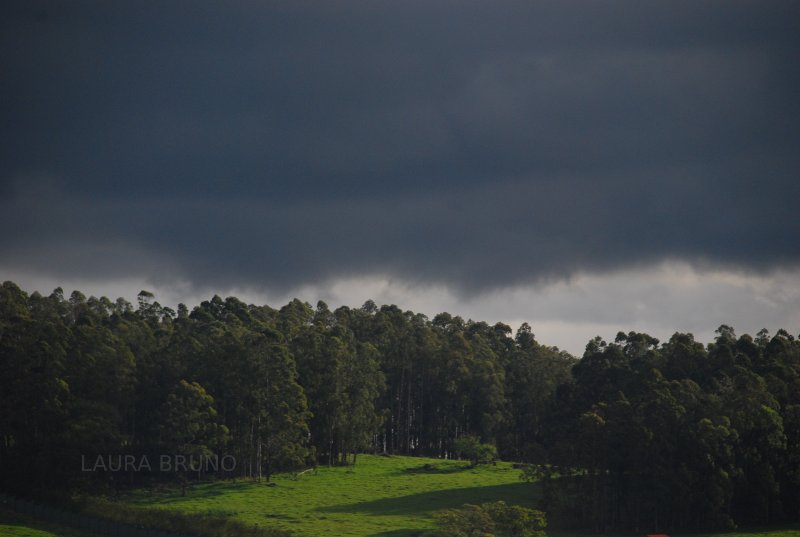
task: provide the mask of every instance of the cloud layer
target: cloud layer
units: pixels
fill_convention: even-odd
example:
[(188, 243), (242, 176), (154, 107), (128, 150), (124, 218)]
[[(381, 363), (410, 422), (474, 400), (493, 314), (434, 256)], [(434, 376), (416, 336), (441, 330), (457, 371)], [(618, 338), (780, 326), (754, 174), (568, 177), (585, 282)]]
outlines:
[(799, 266), (800, 134), (800, 6), (785, 2), (511, 2), (499, 5), (447, 2), (250, 3), (25, 2), (6, 5), (0, 26), (0, 219), (3, 274), (103, 281), (144, 278), (155, 285), (260, 289), (268, 294), (355, 278), (379, 277), (419, 286), (441, 285), (462, 297), (519, 286), (569, 280), (580, 274), (609, 274), (679, 260), (704, 269), (722, 269), (762, 275)]

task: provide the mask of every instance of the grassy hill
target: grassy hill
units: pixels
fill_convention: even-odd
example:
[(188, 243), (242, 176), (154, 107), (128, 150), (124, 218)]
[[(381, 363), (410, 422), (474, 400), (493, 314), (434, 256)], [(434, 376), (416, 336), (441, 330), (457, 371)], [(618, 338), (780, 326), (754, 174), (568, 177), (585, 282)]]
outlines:
[(251, 525), (274, 526), (290, 530), (300, 535), (381, 536), (413, 535), (433, 527), (431, 515), (436, 510), (472, 503), (499, 500), (532, 507), (537, 497), (537, 487), (519, 481), (519, 471), (509, 463), (469, 468), (466, 462), (404, 457), (361, 456), (356, 467), (323, 467), (295, 478), (291, 475), (278, 475), (273, 480), (274, 486), (246, 481), (203, 484), (191, 488), (184, 498), (179, 491), (160, 493), (141, 490), (125, 499), (126, 504), (142, 509), (164, 509), (233, 518)]
[[(209, 483), (192, 486), (184, 497), (179, 490), (161, 491), (139, 490), (122, 499), (122, 507), (146, 511), (153, 509), (231, 519), (253, 526), (282, 528), (300, 536), (398, 537), (419, 535), (434, 527), (432, 515), (436, 510), (498, 500), (530, 507), (535, 506), (539, 491), (537, 486), (519, 481), (519, 470), (506, 463), (469, 468), (467, 462), (405, 457), (360, 456), (357, 467), (321, 467), (298, 477), (288, 474), (275, 476), (272, 485), (247, 481)], [(697, 535), (690, 537), (800, 537), (800, 528), (785, 528), (769, 530)], [(96, 502), (94, 511), (114, 511), (112, 503)], [(548, 535), (555, 537), (588, 537), (584, 535), (549, 531)]]

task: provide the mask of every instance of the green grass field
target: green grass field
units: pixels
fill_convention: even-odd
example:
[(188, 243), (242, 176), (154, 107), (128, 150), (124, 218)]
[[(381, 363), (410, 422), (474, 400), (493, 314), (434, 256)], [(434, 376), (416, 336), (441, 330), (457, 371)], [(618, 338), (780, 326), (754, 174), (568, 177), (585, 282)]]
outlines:
[[(469, 468), (466, 462), (406, 457), (361, 456), (356, 467), (323, 467), (295, 478), (291, 475), (278, 475), (273, 480), (275, 486), (247, 481), (209, 483), (192, 486), (183, 498), (179, 490), (164, 492), (140, 490), (124, 498), (124, 504), (139, 509), (173, 510), (216, 517), (229, 517), (250, 525), (278, 527), (289, 530), (299, 536), (371, 536), (396, 537), (417, 535), (433, 528), (432, 514), (438, 510), (473, 503), (500, 500), (534, 508), (538, 494), (538, 486), (519, 481), (520, 471), (508, 463)], [(690, 537), (800, 537), (800, 528), (776, 530), (697, 535)], [(576, 537), (580, 535), (551, 531), (547, 534), (554, 537)]]
[[(172, 509), (218, 516), (234, 517), (248, 524), (277, 526), (305, 536), (337, 535), (346, 536), (397, 536), (412, 535), (433, 527), (432, 513), (437, 510), (474, 503), (498, 500), (533, 507), (537, 494), (537, 487), (519, 480), (520, 471), (508, 463), (468, 468), (467, 462), (405, 457), (360, 456), (356, 467), (323, 467), (294, 479), (290, 474), (273, 477), (274, 486), (247, 481), (204, 484), (192, 487), (184, 498), (179, 491), (157, 494), (142, 490), (126, 499), (127, 503), (141, 508)], [(433, 465), (435, 469), (424, 469), (426, 464)]]

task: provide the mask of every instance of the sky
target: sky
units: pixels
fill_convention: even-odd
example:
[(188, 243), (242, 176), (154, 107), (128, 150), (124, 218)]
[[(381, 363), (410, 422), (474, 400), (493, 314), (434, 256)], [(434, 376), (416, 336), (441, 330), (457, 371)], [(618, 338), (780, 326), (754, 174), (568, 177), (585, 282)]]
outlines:
[(752, 335), (760, 329), (800, 331), (800, 3), (788, 1), (610, 1), (606, 2), (348, 1), (106, 2), (11, 0), (0, 11), (0, 278), (46, 294), (56, 287), (133, 301), (141, 288), (152, 291), (163, 305), (193, 305), (216, 294), (279, 307), (292, 298), (358, 307), (368, 298), (432, 316), (443, 311), (486, 322), (530, 323), (538, 341), (578, 354), (595, 334), (611, 340), (618, 331), (645, 331), (663, 340), (679, 330), (708, 343), (721, 323)]

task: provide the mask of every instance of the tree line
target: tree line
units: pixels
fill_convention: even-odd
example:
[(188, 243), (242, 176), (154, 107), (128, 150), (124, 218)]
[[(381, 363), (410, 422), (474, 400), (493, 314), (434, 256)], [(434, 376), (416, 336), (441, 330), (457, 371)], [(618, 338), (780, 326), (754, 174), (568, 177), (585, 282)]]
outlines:
[(737, 337), (732, 327), (721, 325), (714, 342), (704, 347), (689, 334), (675, 333), (665, 344), (643, 333), (619, 333), (612, 344), (597, 338), (588, 343), (582, 359), (572, 369), (572, 381), (558, 387), (545, 435), (546, 459), (528, 468), (528, 477), (544, 480), (544, 506), (551, 520), (566, 519), (577, 525), (599, 531), (617, 529), (734, 528), (738, 523), (761, 525), (800, 520), (800, 342), (782, 328), (772, 338), (764, 328), (754, 338), (747, 334)]
[[(589, 342), (581, 359), (537, 341), (527, 323), (514, 332), (504, 323), (489, 324), (443, 313), (432, 317), (369, 301), (355, 309), (292, 301), (278, 309), (215, 296), (192, 309), (163, 307), (145, 290), (134, 304), (55, 290), (50, 296), (25, 292), (12, 282), (2, 284), (0, 296), (0, 482), (11, 492), (87, 489), (95, 491), (143, 484), (143, 480), (176, 479), (184, 483), (210, 473), (232, 478), (268, 479), (276, 471), (297, 470), (318, 464), (356, 464), (359, 452), (455, 457), (468, 438), (494, 446), (500, 458), (527, 463), (525, 476), (543, 482), (542, 507), (550, 518), (593, 529), (729, 527), (736, 523), (798, 520), (800, 504), (800, 343), (785, 331), (737, 337), (732, 328), (722, 325), (714, 342), (705, 347), (688, 334), (676, 334), (663, 344), (646, 334), (620, 333), (610, 345), (598, 338)], [(164, 453), (182, 457), (187, 467), (164, 472), (119, 467), (123, 457), (148, 457), (152, 467)], [(236, 460), (235, 468), (217, 464), (220, 454)], [(217, 461), (213, 466), (190, 463), (203, 460)]]

